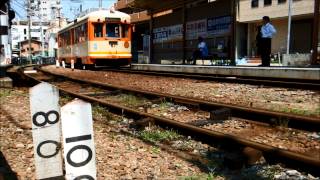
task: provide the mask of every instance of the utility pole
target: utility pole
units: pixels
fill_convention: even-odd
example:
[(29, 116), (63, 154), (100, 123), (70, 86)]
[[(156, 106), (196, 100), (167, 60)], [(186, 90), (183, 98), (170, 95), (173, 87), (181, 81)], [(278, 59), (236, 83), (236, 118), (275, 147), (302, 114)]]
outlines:
[(58, 8), (57, 6), (58, 14), (58, 20), (59, 20), (58, 24), (59, 30), (61, 27), (61, 9), (60, 0), (57, 0)]
[(40, 28), (41, 34), (40, 32), (41, 40), (41, 51), (42, 51), (41, 55), (43, 58), (44, 54), (44, 39), (43, 35), (44, 37), (43, 31), (42, 16), (42, 12), (43, 14), (41, 4), (41, 0), (38, 0), (38, 8), (40, 9), (40, 13), (39, 17), (40, 21)]
[(102, 6), (102, 0), (99, 0), (99, 7), (101, 10)]
[(31, 47), (31, 22), (32, 24), (31, 19), (31, 4), (30, 0), (27, 0), (27, 9), (28, 25), (28, 45), (29, 43), (28, 47), (29, 45), (28, 52), (28, 60), (31, 65), (32, 63)]

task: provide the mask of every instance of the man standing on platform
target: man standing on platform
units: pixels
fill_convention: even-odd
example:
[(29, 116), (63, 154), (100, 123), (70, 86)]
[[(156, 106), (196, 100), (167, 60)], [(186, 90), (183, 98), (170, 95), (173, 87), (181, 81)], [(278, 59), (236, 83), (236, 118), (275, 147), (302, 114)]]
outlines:
[(270, 19), (268, 16), (264, 16), (263, 19), (263, 25), (261, 28), (261, 37), (262, 35), (261, 42), (261, 54), (262, 64), (258, 66), (270, 66), (270, 62), (271, 46), (271, 40), (273, 36), (276, 32), (276, 30), (272, 24), (270, 23)]

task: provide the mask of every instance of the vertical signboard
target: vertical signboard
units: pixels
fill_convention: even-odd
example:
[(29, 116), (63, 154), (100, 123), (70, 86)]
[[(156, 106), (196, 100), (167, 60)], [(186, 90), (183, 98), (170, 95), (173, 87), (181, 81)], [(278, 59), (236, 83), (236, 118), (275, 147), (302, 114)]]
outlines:
[(30, 104), (32, 127), (32, 132), (34, 147), (34, 152), (36, 172), (36, 178), (41, 179), (59, 177), (63, 176), (62, 167), (61, 148), (60, 141), (61, 136), (60, 129), (60, 114), (58, 100), (59, 102), (59, 94), (58, 89), (51, 85), (47, 83), (41, 83), (30, 89)]
[(85, 179), (92, 180), (96, 179), (95, 151), (93, 133), (92, 110), (90, 104), (85, 102), (81, 100), (75, 100), (62, 107), (61, 113), (62, 125), (62, 129), (64, 148), (64, 154), (66, 173), (66, 180)]

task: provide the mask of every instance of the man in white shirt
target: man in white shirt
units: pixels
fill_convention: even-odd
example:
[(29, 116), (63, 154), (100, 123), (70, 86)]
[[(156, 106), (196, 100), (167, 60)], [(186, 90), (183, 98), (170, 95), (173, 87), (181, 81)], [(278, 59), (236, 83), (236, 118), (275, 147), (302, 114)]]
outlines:
[(264, 16), (263, 19), (263, 25), (261, 28), (261, 37), (262, 35), (261, 42), (261, 54), (262, 64), (259, 66), (270, 66), (270, 62), (271, 46), (271, 40), (275, 33), (276, 33), (276, 29), (274, 27), (270, 22), (270, 18), (268, 16)]

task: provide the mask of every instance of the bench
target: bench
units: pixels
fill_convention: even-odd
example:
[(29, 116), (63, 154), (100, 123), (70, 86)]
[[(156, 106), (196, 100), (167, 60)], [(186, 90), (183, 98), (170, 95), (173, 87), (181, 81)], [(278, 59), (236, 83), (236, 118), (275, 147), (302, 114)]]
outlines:
[(204, 65), (204, 61), (207, 60), (211, 61), (210, 62), (210, 65), (217, 65), (221, 66), (226, 65), (224, 66), (232, 64), (231, 63), (231, 61), (225, 57), (218, 57), (218, 55), (216, 54), (209, 54), (208, 56), (201, 58), (202, 62), (202, 65)]

